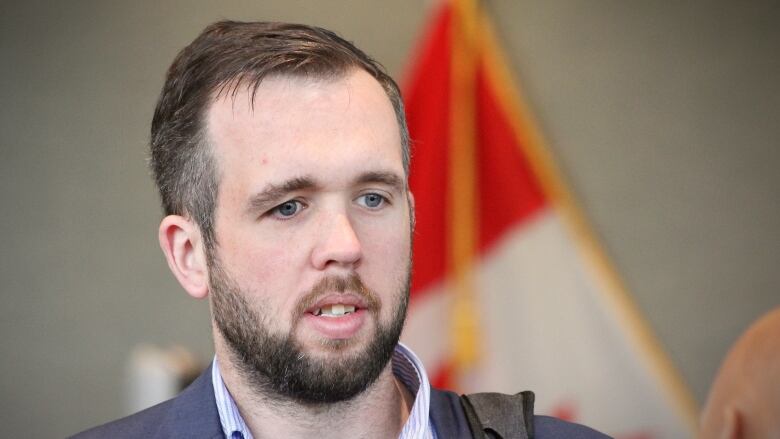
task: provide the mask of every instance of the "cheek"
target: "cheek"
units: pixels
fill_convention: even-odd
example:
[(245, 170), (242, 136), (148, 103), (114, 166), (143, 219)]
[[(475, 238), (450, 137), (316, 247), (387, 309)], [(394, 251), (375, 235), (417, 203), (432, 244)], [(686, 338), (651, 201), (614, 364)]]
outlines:
[(263, 317), (266, 326), (273, 331), (283, 333), (292, 325), (291, 318), (292, 312), (300, 296), (301, 286), (299, 282), (300, 278), (300, 271), (295, 269), (294, 258), (287, 252), (280, 252), (277, 247), (247, 245), (245, 242), (237, 251), (232, 252), (230, 266), (226, 260), (225, 265), (230, 268), (233, 279), (237, 282), (251, 307)]
[(362, 244), (364, 256), (364, 270), (365, 282), (384, 295), (396, 294), (399, 287), (405, 280), (409, 262), (411, 245), (408, 225), (393, 224), (367, 231), (369, 239), (364, 239)]
[(268, 296), (272, 303), (283, 300), (284, 297), (294, 296), (295, 289), (298, 285), (296, 281), (304, 256), (304, 249), (295, 242), (290, 242), (278, 236), (262, 236), (262, 234), (249, 232), (235, 233), (224, 238), (220, 237), (220, 257), (224, 266), (229, 268), (231, 274), (243, 289), (257, 295)]

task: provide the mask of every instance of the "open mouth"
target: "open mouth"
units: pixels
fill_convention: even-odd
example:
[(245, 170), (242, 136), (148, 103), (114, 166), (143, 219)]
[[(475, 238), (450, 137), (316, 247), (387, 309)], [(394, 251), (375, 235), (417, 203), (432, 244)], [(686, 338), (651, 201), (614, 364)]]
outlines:
[(305, 308), (302, 323), (307, 330), (313, 332), (317, 337), (338, 340), (344, 340), (354, 338), (368, 321), (369, 313), (372, 308), (371, 302), (356, 294), (349, 293), (345, 294), (328, 294), (319, 298)]
[(315, 316), (332, 317), (339, 317), (350, 314), (354, 313), (360, 309), (353, 305), (339, 304), (331, 304), (333, 305), (328, 305), (318, 308), (312, 309), (311, 314)]

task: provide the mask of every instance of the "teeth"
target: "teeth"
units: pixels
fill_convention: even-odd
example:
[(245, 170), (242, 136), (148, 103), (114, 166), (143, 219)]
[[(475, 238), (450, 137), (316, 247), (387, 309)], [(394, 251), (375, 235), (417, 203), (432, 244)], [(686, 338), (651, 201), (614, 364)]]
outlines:
[(337, 304), (332, 305), (317, 309), (312, 314), (316, 316), (338, 317), (347, 314), (355, 312), (355, 306), (351, 305)]

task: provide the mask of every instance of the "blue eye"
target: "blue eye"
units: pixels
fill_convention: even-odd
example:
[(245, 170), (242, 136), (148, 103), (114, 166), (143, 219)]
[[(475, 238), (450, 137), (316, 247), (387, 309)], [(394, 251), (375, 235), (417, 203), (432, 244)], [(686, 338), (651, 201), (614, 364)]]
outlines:
[(300, 201), (296, 200), (289, 200), (277, 206), (272, 210), (272, 214), (280, 218), (289, 218), (295, 215), (302, 210), (304, 206)]
[(359, 199), (361, 204), (368, 208), (372, 209), (376, 209), (380, 207), (387, 201), (385, 197), (376, 193), (370, 193), (362, 195)]

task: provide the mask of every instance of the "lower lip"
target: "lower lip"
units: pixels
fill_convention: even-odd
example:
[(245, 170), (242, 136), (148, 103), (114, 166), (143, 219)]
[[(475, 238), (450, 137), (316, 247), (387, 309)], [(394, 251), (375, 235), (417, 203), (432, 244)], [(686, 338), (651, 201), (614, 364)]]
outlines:
[(364, 323), (367, 315), (365, 309), (361, 309), (354, 312), (338, 317), (331, 317), (315, 316), (309, 313), (305, 314), (303, 320), (306, 325), (311, 327), (318, 333), (327, 338), (336, 340), (349, 339), (356, 335)]

